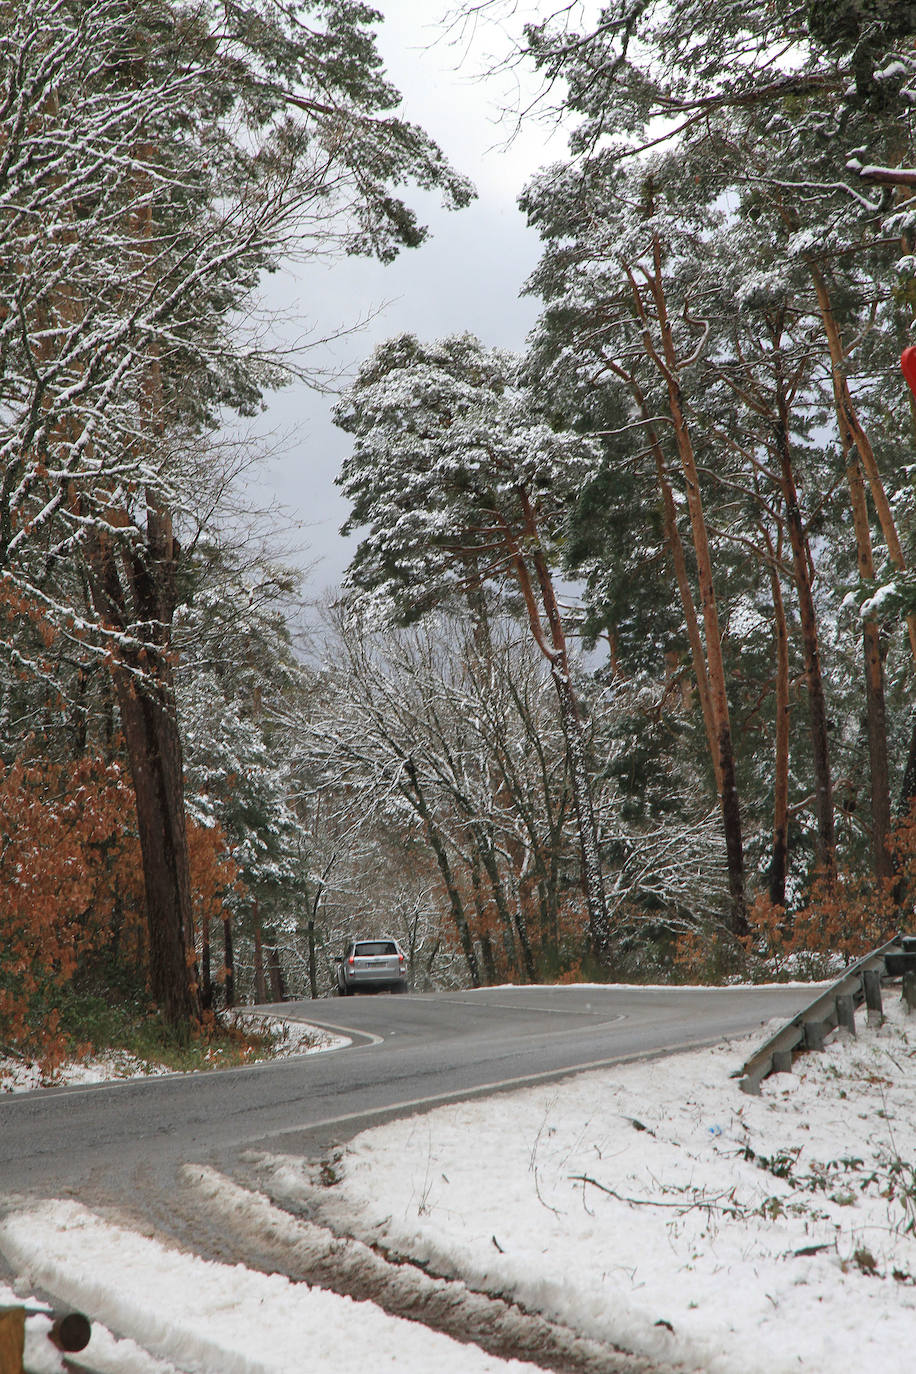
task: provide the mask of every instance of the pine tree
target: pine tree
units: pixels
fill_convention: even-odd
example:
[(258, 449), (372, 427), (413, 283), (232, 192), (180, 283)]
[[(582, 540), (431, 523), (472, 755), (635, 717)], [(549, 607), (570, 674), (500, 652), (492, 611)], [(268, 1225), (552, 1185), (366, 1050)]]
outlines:
[[(834, 517), (833, 541), (850, 540), (849, 555), (830, 551), (841, 576), (858, 569), (863, 665), (860, 689), (867, 717), (873, 863), (880, 876), (889, 874), (890, 760), (899, 725), (888, 719), (887, 694), (908, 670), (874, 609), (898, 605), (909, 559), (901, 513), (911, 508), (910, 484), (904, 479), (897, 352), (908, 335), (912, 265), (912, 6), (857, 3), (835, 6), (707, 4), (702, 0), (677, 0), (673, 5), (610, 0), (593, 29), (574, 32), (570, 7), (527, 29), (523, 45), (550, 85), (565, 82), (562, 114), (578, 120), (570, 133), (575, 171), (547, 173), (526, 200), (536, 218), (552, 196), (556, 241), (562, 242), (562, 219), (571, 227), (585, 221), (573, 189), (604, 182), (606, 195), (592, 194), (586, 254), (617, 254), (620, 235), (604, 230), (642, 202), (638, 187), (657, 176), (663, 149), (669, 150), (666, 183), (677, 193), (663, 231), (708, 217), (696, 254), (676, 260), (694, 282), (691, 304), (685, 276), (670, 321), (706, 318), (713, 330), (704, 343), (697, 328), (696, 386), (689, 396), (690, 424), (703, 434), (703, 393), (710, 380), (727, 376), (727, 321), (702, 294), (724, 267), (734, 301), (754, 311), (753, 298), (782, 295), (814, 368), (798, 415), (819, 413), (831, 433), (826, 491), (845, 478), (849, 515)], [(812, 607), (808, 597), (805, 630), (813, 751), (817, 772), (817, 840), (821, 863), (830, 869), (832, 806)], [(804, 535), (796, 526), (792, 557), (798, 594), (807, 599)], [(719, 417), (716, 468), (744, 437)], [(793, 524), (792, 484), (782, 448), (782, 499)], [(572, 274), (581, 243), (573, 228), (563, 247)], [(766, 538), (735, 531), (765, 562)], [(771, 368), (771, 358), (744, 357), (749, 373)], [(619, 315), (600, 322), (609, 334), (624, 327)], [(823, 367), (831, 385), (826, 398), (815, 375)], [(718, 267), (702, 272), (719, 239)], [(916, 625), (909, 620), (910, 649), (916, 648)], [(615, 360), (629, 377), (628, 357)], [(820, 614), (836, 614), (821, 598)], [(634, 254), (636, 280), (644, 269)]]

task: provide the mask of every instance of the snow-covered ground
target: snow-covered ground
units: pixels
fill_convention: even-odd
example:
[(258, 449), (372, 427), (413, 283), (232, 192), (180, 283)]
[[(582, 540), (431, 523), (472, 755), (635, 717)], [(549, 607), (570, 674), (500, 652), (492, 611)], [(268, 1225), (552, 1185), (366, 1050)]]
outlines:
[[(504, 1293), (585, 1333), (699, 1374), (815, 1374), (861, 1362), (886, 1374), (910, 1374), (916, 1322), (916, 1021), (906, 1019), (896, 993), (886, 993), (886, 1025), (869, 1030), (860, 1014), (857, 1040), (830, 1040), (826, 1052), (797, 1060), (794, 1073), (766, 1079), (760, 1098), (743, 1096), (730, 1076), (762, 1036), (703, 1051), (582, 1074), (559, 1083), (444, 1107), (363, 1133), (335, 1165), (335, 1185), (296, 1158), (263, 1159), (263, 1188), (278, 1200), (305, 1203), (311, 1215), (485, 1289)], [(22, 1296), (33, 1286), (56, 1292), (97, 1319), (85, 1363), (121, 1374), (343, 1374), (392, 1368), (407, 1374), (526, 1370), (352, 1300), (281, 1278), (188, 1257), (116, 1227), (69, 1200), (9, 1211), (0, 1224), (0, 1248), (18, 1275)], [(250, 1215), (292, 1246), (299, 1221), (261, 1198), (251, 1198)], [(60, 1368), (33, 1317), (28, 1368), (43, 1374)], [(238, 1188), (216, 1177), (207, 1179), (209, 1206), (239, 1209)]]

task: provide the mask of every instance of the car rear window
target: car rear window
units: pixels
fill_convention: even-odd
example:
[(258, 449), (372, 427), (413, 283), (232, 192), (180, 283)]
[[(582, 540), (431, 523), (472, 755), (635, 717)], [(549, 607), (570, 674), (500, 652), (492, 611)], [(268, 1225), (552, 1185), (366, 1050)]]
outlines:
[(396, 944), (392, 941), (371, 941), (357, 943), (354, 951), (356, 955), (361, 956), (393, 955), (397, 953)]

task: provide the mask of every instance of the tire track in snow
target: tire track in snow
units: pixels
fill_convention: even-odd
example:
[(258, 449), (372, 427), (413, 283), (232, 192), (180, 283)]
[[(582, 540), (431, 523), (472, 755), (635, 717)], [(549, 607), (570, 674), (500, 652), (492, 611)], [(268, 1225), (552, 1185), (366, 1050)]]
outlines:
[(226, 1259), (326, 1289), (355, 1300), (373, 1302), (390, 1315), (419, 1323), (500, 1358), (527, 1361), (555, 1374), (675, 1374), (674, 1366), (661, 1366), (613, 1346), (592, 1340), (498, 1295), (477, 1292), (458, 1279), (435, 1276), (407, 1258), (389, 1255), (349, 1236), (337, 1234), (302, 1213), (300, 1204), (282, 1196), (282, 1188), (266, 1182), (266, 1192), (244, 1187), (208, 1166), (185, 1165), (182, 1171), (182, 1206), (174, 1204), (156, 1221), (179, 1243), (188, 1245), (206, 1258)]

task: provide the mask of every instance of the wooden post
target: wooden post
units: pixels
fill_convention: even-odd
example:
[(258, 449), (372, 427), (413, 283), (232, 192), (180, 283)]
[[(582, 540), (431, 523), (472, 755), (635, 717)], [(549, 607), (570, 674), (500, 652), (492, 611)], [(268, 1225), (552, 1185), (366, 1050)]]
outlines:
[(810, 1051), (822, 1051), (824, 1047), (825, 1026), (824, 1022), (811, 1020), (804, 1023), (805, 1048)]
[(838, 1026), (852, 1036), (856, 1036), (854, 999), (850, 994), (836, 996), (836, 1003)]
[(902, 994), (908, 1013), (912, 1014), (916, 1008), (916, 972), (911, 972), (903, 974), (902, 985)]
[(25, 1321), (25, 1311), (23, 1307), (8, 1306), (0, 1308), (0, 1374), (23, 1374), (23, 1364)]
[(793, 1054), (791, 1050), (774, 1050), (772, 1057), (773, 1073), (791, 1072), (793, 1061)]
[(874, 970), (866, 970), (862, 975), (867, 1011), (867, 1023), (869, 1027), (876, 1026), (880, 1027), (883, 1023), (883, 1013), (880, 974)]

